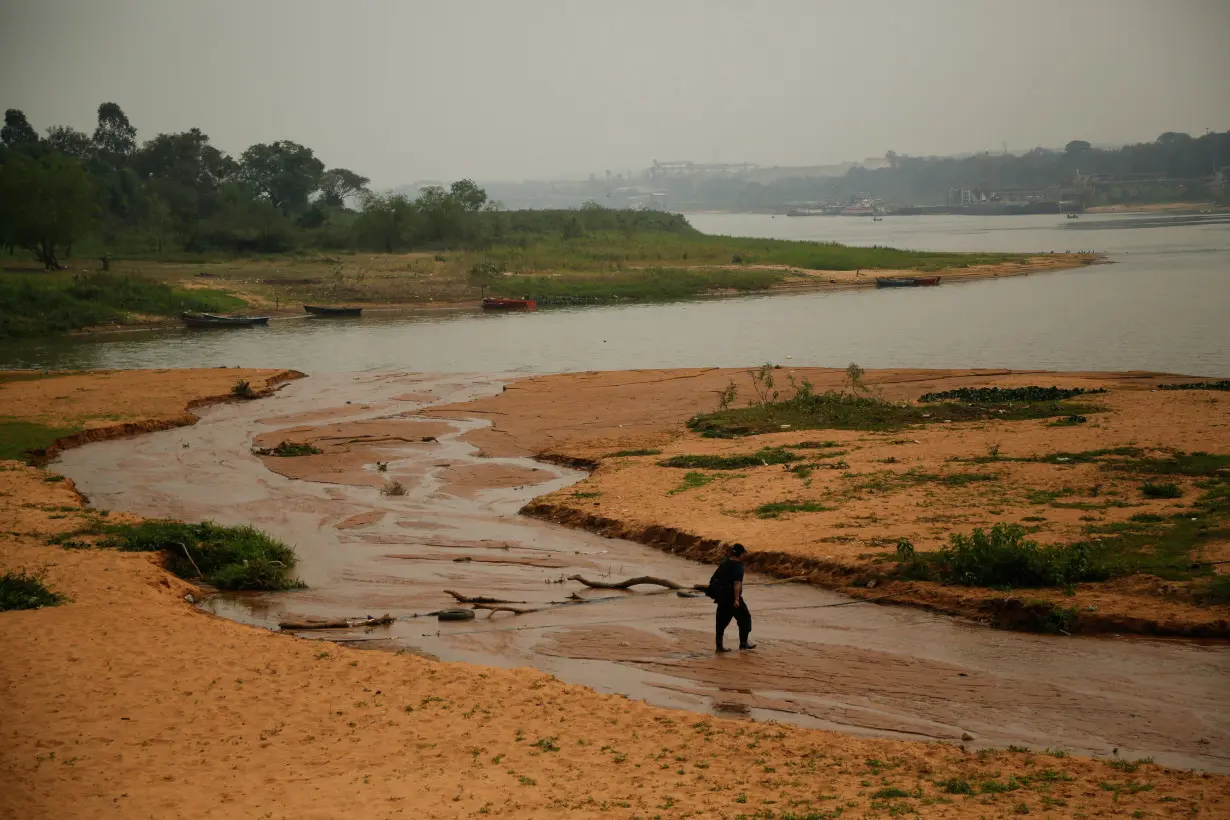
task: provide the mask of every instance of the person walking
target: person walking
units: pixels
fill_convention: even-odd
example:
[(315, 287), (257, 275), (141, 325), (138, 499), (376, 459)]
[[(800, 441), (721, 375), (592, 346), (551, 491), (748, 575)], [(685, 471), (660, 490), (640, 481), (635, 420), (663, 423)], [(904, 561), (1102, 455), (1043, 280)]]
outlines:
[(707, 595), (717, 603), (716, 618), (716, 652), (731, 651), (724, 647), (724, 633), (731, 620), (735, 620), (739, 631), (739, 648), (743, 650), (755, 649), (755, 645), (749, 642), (752, 625), (751, 615), (743, 596), (744, 566), (743, 559), (747, 549), (741, 544), (737, 543), (731, 546), (730, 552), (714, 572), (707, 589)]

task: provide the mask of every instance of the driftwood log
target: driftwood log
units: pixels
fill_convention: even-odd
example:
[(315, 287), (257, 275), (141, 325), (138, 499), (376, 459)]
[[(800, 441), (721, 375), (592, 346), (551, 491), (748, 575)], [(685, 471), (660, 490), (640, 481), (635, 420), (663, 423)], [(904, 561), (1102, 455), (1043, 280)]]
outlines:
[(649, 576), (641, 576), (618, 582), (606, 582), (589, 580), (579, 575), (572, 575), (567, 578), (578, 582), (589, 588), (606, 589), (620, 589), (625, 590), (637, 585), (655, 585), (674, 590), (691, 589), (702, 590), (706, 589), (708, 585), (685, 585), (666, 579)]
[(380, 626), (393, 623), (395, 619), (389, 613), (375, 618), (370, 617), (355, 619), (335, 619), (331, 620), (319, 619), (288, 620), (279, 622), (279, 628), (285, 631), (293, 631), (331, 629), (339, 629)]
[(476, 603), (472, 605), (475, 610), (487, 610), (491, 612), (509, 612), (516, 615), (527, 614), (543, 611), (544, 608), (524, 607), (519, 607), (502, 604), (496, 604)]
[(521, 604), (527, 602), (507, 600), (484, 596), (467, 596), (451, 590), (444, 590), (445, 593), (455, 598), (458, 603), (481, 604)]

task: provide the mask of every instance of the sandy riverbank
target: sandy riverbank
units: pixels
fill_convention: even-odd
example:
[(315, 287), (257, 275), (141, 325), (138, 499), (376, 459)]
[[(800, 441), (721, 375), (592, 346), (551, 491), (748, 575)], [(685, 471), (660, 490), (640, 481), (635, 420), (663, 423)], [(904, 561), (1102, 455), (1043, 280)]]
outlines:
[[(828, 732), (716, 719), (659, 709), (560, 683), (536, 671), (498, 670), (355, 650), (263, 632), (202, 614), (183, 599), (195, 590), (164, 572), (150, 556), (48, 546), (47, 536), (74, 528), (87, 515), (68, 481), (49, 481), (45, 471), (5, 461), (0, 472), (0, 512), (15, 528), (0, 535), (0, 567), (47, 567), (47, 583), (73, 600), (57, 608), (0, 614), (0, 692), (7, 707), (0, 753), (0, 815), (19, 817), (169, 816), (212, 817), (727, 816), (836, 811), (874, 815), (916, 810), (926, 816), (968, 817), (1027, 810), (1052, 816), (1118, 816), (1135, 811), (1218, 814), (1230, 806), (1230, 778), (1013, 751), (966, 754), (953, 746), (855, 739)], [(151, 422), (203, 398), (194, 374), (128, 374), (162, 386), (149, 394)], [(112, 411), (137, 418), (141, 407), (118, 381), (96, 395), (96, 409), (106, 409), (105, 395), (118, 397)], [(52, 416), (58, 379), (45, 379), (42, 406), (27, 394), (24, 412)], [(538, 440), (552, 437), (539, 419)]]
[[(815, 583), (874, 598), (892, 592), (894, 601), (1011, 626), (1029, 624), (1040, 606), (1072, 612), (1072, 629), (1224, 637), (1230, 635), (1230, 606), (1197, 604), (1188, 584), (1143, 574), (1103, 583), (1081, 584), (1070, 595), (1060, 590), (1032, 590), (1009, 594), (986, 589), (889, 580), (895, 544), (905, 537), (919, 550), (933, 550), (947, 543), (949, 535), (1003, 522), (1021, 524), (1042, 545), (1080, 541), (1093, 526), (1105, 531), (1132, 526), (1131, 516), (1173, 517), (1200, 496), (1199, 479), (1178, 477), (1179, 499), (1142, 497), (1139, 477), (1112, 471), (1092, 453), (1126, 447), (1160, 458), (1173, 451), (1230, 453), (1230, 431), (1224, 395), (1211, 391), (1155, 391), (1154, 385), (1176, 379), (1155, 374), (1062, 374), (1001, 371), (871, 371), (866, 381), (892, 400), (913, 400), (923, 393), (963, 386), (1022, 386), (1034, 384), (1109, 389), (1095, 400), (1107, 409), (1083, 425), (1055, 427), (1045, 420), (931, 425), (886, 433), (831, 430), (774, 433), (741, 440), (706, 439), (684, 430), (684, 420), (715, 408), (720, 392), (733, 378), (746, 398), (752, 390), (745, 371), (710, 369), (569, 374), (520, 380), (496, 397), (433, 412), (467, 412), (492, 419), (493, 428), (472, 433), (470, 439), (489, 453), (537, 453), (546, 458), (596, 468), (586, 483), (535, 500), (525, 511), (557, 522), (656, 545), (691, 558), (714, 560), (724, 545), (739, 540), (757, 553), (754, 567), (779, 575), (805, 575)], [(819, 457), (806, 477), (778, 466), (731, 471), (700, 471), (699, 486), (684, 485), (684, 471), (657, 464), (672, 455), (732, 455), (809, 440), (832, 440), (831, 457)], [(789, 371), (822, 389), (843, 387), (844, 371), (801, 368)], [(1207, 538), (1196, 561), (1230, 560), (1230, 535)], [(764, 517), (756, 512), (763, 505), (783, 502), (815, 505), (816, 509)], [(660, 454), (622, 457), (612, 454), (649, 448)]]

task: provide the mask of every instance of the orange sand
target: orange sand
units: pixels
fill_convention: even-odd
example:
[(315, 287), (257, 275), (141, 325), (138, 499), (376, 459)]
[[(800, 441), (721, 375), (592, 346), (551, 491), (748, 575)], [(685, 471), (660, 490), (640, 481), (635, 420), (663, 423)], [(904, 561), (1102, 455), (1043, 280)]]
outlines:
[[(346, 648), (261, 631), (203, 614), (183, 600), (198, 591), (159, 568), (155, 556), (48, 546), (46, 536), (73, 528), (85, 516), (69, 482), (47, 482), (48, 472), (5, 461), (0, 464), (0, 514), (13, 528), (0, 535), (0, 568), (46, 568), (48, 585), (72, 599), (60, 607), (0, 614), (0, 700), (5, 710), (0, 729), (0, 818), (168, 817), (372, 818), (501, 816), (510, 817), (710, 817), (835, 811), (857, 816), (916, 811), (934, 817), (998, 816), (1027, 811), (1058, 817), (1120, 817), (1134, 812), (1220, 816), (1230, 811), (1230, 778), (1167, 770), (1148, 763), (1129, 773), (1096, 761), (1012, 752), (968, 754), (953, 746), (856, 739), (824, 731), (712, 718), (661, 709), (561, 683), (537, 671), (490, 669)], [(939, 784), (956, 777), (973, 782), (1033, 777), (1016, 791), (968, 796), (946, 793)], [(125, 399), (124, 411), (136, 415), (139, 407)]]

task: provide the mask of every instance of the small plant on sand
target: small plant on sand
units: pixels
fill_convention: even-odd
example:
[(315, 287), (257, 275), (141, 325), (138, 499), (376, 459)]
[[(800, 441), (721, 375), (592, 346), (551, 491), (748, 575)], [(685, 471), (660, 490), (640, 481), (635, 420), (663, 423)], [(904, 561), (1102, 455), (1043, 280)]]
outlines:
[(0, 576), (0, 612), (7, 611), (37, 609), (48, 606), (55, 606), (65, 601), (64, 597), (49, 589), (44, 582), (46, 571), (28, 572), (23, 568), (10, 570)]
[(818, 512), (827, 511), (831, 509), (816, 502), (806, 501), (784, 501), (764, 504), (755, 509), (755, 513), (758, 518), (766, 519), (771, 518), (778, 518), (784, 514), (804, 512)]
[(248, 381), (240, 379), (231, 387), (231, 393), (238, 398), (243, 399), (253, 399), (257, 397), (256, 393), (250, 385)]
[(324, 451), (309, 443), (284, 441), (272, 448), (253, 448), (252, 453), (259, 456), (294, 457), (320, 454)]
[(544, 752), (559, 752), (560, 748), (557, 743), (558, 736), (538, 738), (532, 745)]
[(633, 449), (617, 451), (607, 454), (604, 458), (636, 457), (660, 455), (661, 449), (645, 448), (647, 449)]
[(720, 393), (719, 397), (718, 410), (723, 411), (728, 410), (737, 399), (738, 389), (732, 378), (726, 387)]
[(1179, 486), (1173, 483), (1162, 483), (1146, 482), (1141, 487), (1141, 491), (1144, 496), (1148, 498), (1171, 499), (1181, 497), (1183, 493)]
[(407, 493), (406, 489), (402, 483), (398, 481), (392, 481), (385, 484), (380, 493), (385, 496), (403, 496)]

